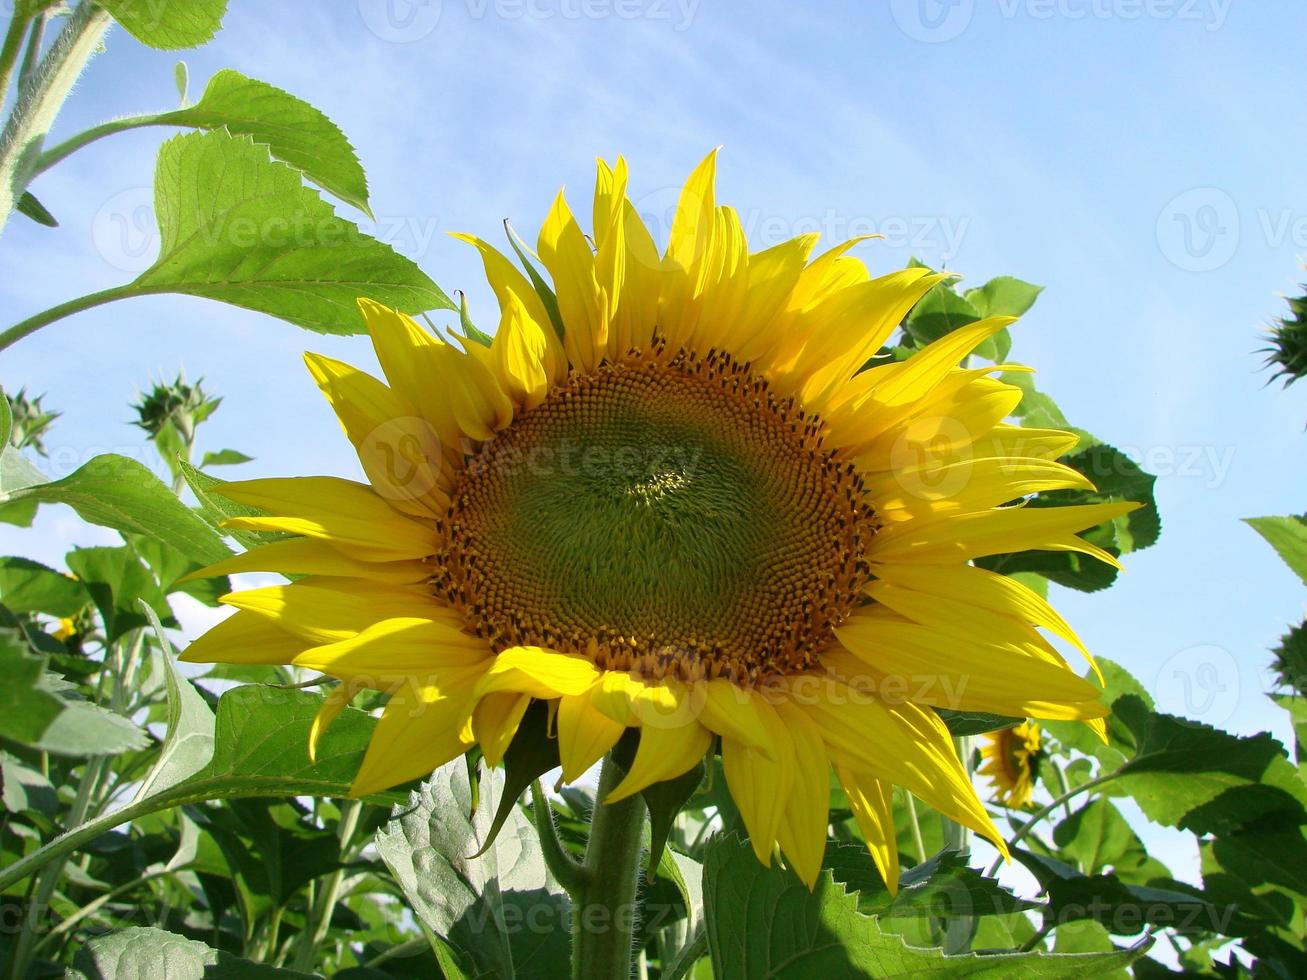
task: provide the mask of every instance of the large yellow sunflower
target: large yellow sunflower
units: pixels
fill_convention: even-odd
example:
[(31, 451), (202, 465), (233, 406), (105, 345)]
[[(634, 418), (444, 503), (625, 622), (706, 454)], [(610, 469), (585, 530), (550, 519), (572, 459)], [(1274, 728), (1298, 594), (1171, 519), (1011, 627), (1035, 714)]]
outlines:
[(565, 779), (577, 779), (633, 727), (641, 729), (634, 761), (608, 802), (686, 772), (719, 742), (725, 773), (759, 859), (769, 863), (777, 846), (804, 882), (815, 882), (827, 834), (831, 766), (891, 888), (898, 872), (891, 799), (897, 785), (1004, 848), (934, 708), (1089, 721), (1105, 715), (1096, 686), (1077, 675), (1037, 627), (1080, 645), (1070, 627), (1041, 597), (1012, 579), (967, 564), (979, 556), (1032, 549), (1071, 550), (1114, 561), (1075, 533), (1132, 510), (1132, 504), (1026, 508), (1013, 503), (1039, 491), (1090, 486), (1083, 476), (1053, 460), (1077, 443), (1073, 434), (1004, 425), (1022, 392), (992, 377), (999, 368), (959, 368), (972, 350), (1012, 321), (996, 317), (961, 328), (905, 360), (863, 370), (912, 307), (942, 276), (915, 267), (873, 279), (844, 243), (812, 259), (814, 234), (751, 254), (735, 210), (715, 204), (713, 155), (688, 179), (662, 257), (626, 194), (627, 166), (600, 163), (589, 239), (559, 194), (539, 235), (538, 254), (555, 291), (539, 290), (502, 254), (473, 236), (502, 313), (492, 343), (444, 342), (403, 314), (360, 300), (387, 383), (331, 358), (308, 354), (308, 365), (358, 451), (370, 485), (322, 476), (228, 483), (222, 493), (267, 515), (229, 520), (230, 528), (295, 534), (210, 568), (212, 574), (270, 570), (307, 578), (225, 597), (238, 611), (188, 648), (186, 661), (294, 664), (342, 679), (320, 714), (313, 741), (362, 685), (391, 692), (352, 790), (360, 796), (421, 776), (478, 744), (492, 765), (500, 761), (532, 698), (551, 703)]

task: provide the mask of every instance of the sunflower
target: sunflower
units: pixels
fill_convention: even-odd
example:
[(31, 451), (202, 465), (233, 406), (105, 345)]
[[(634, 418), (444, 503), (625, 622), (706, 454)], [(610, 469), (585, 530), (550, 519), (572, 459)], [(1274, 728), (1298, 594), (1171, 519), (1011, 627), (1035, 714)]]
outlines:
[(361, 686), (390, 692), (351, 792), (363, 796), (424, 775), (477, 744), (491, 765), (499, 763), (533, 698), (549, 703), (566, 781), (578, 779), (634, 726), (640, 738), (631, 766), (606, 803), (688, 771), (719, 743), (726, 781), (762, 863), (779, 852), (810, 887), (823, 860), (832, 766), (885, 880), (898, 881), (891, 791), (898, 786), (1005, 849), (935, 708), (1088, 721), (1105, 716), (1097, 686), (1075, 673), (1038, 628), (1080, 643), (1048, 602), (1015, 580), (968, 564), (976, 557), (1036, 548), (1115, 559), (1076, 533), (1129, 512), (1131, 503), (1028, 508), (1013, 503), (1040, 491), (1091, 486), (1082, 475), (1053, 460), (1076, 444), (1074, 434), (1005, 425), (1022, 392), (992, 376), (1005, 367), (959, 368), (972, 350), (1013, 321), (1001, 316), (962, 327), (904, 360), (866, 368), (912, 306), (944, 276), (913, 267), (873, 279), (845, 242), (813, 258), (814, 234), (751, 253), (736, 211), (716, 204), (714, 154), (686, 182), (663, 255), (627, 196), (627, 166), (599, 164), (589, 238), (559, 193), (539, 233), (536, 283), (479, 237), (456, 235), (478, 251), (501, 312), (492, 342), (443, 341), (402, 313), (359, 300), (387, 384), (331, 357), (307, 354), (308, 366), (358, 452), (369, 484), (324, 476), (230, 482), (220, 492), (259, 513), (227, 520), (230, 529), (292, 534), (207, 569), (210, 575), (267, 570), (303, 578), (224, 597), (238, 611), (188, 647), (186, 661), (291, 664), (340, 678), (315, 724), (310, 747)]
[(1041, 743), (1040, 727), (1032, 722), (1025, 722), (988, 735), (980, 750), (983, 760), (978, 772), (990, 778), (996, 800), (1013, 808), (1020, 809), (1029, 805), (1033, 789)]

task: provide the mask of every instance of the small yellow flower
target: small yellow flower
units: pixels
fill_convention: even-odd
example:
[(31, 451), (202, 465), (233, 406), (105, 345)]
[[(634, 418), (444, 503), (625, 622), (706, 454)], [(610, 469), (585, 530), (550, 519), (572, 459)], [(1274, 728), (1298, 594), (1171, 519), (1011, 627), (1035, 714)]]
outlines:
[(310, 353), (307, 364), (359, 454), (368, 484), (321, 476), (228, 483), (220, 492), (267, 515), (232, 518), (229, 528), (296, 534), (216, 565), (210, 574), (271, 570), (307, 578), (224, 597), (238, 612), (191, 645), (185, 660), (298, 665), (342, 679), (315, 725), (313, 743), (361, 685), (391, 692), (352, 791), (361, 796), (422, 776), (478, 744), (491, 765), (500, 762), (532, 698), (552, 704), (565, 780), (576, 780), (634, 726), (642, 734), (632, 766), (608, 802), (688, 771), (719, 741), (726, 779), (760, 860), (769, 864), (777, 847), (805, 883), (815, 883), (827, 837), (829, 776), (832, 766), (891, 889), (898, 878), (891, 790), (898, 785), (1004, 848), (934, 707), (1090, 722), (1101, 731), (1100, 689), (1074, 672), (1037, 627), (1084, 646), (1048, 602), (1015, 580), (970, 565), (975, 557), (1033, 549), (1071, 550), (1115, 562), (1076, 533), (1134, 509), (1134, 504), (1025, 508), (1011, 502), (1040, 491), (1091, 486), (1081, 474), (1053, 460), (1077, 444), (1074, 434), (1006, 425), (1022, 391), (992, 376), (1005, 367), (959, 368), (973, 349), (1012, 322), (1000, 316), (962, 327), (904, 361), (864, 369), (916, 302), (945, 277), (914, 267), (872, 279), (845, 242), (813, 258), (814, 234), (751, 253), (736, 211), (716, 203), (713, 154), (688, 179), (663, 255), (627, 196), (627, 165), (600, 163), (588, 237), (559, 193), (536, 246), (554, 287), (544, 297), (503, 254), (471, 235), (501, 309), (493, 343), (446, 343), (402, 313), (360, 300), (386, 383), (337, 360)]
[(993, 785), (995, 800), (1013, 808), (1022, 809), (1029, 805), (1032, 796), (1041, 741), (1040, 727), (1032, 722), (1026, 722), (988, 735), (980, 751), (984, 760), (978, 772), (989, 777)]

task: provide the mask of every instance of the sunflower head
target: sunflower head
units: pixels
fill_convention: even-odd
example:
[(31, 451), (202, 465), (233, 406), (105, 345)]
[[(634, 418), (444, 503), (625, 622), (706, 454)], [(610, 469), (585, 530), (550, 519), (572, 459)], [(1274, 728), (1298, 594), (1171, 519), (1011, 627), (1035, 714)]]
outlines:
[(1002, 804), (1018, 809), (1026, 808), (1031, 801), (1041, 750), (1041, 735), (1039, 726), (1032, 721), (988, 734), (981, 748), (982, 762), (979, 773), (988, 777), (992, 783), (994, 798)]
[(1283, 377), (1287, 386), (1307, 374), (1307, 294), (1289, 299), (1289, 312), (1272, 325), (1268, 339), (1271, 345), (1263, 350), (1267, 355), (1267, 366), (1274, 368), (1273, 377)]
[(661, 254), (627, 196), (627, 166), (600, 163), (588, 236), (560, 193), (537, 239), (540, 272), (525, 273), (481, 238), (458, 235), (480, 254), (501, 315), (492, 340), (436, 335), (400, 312), (360, 301), (386, 382), (326, 356), (308, 355), (309, 368), (358, 452), (367, 483), (315, 476), (230, 483), (220, 491), (258, 514), (230, 519), (230, 528), (293, 534), (209, 569), (210, 574), (268, 570), (301, 576), (294, 583), (227, 595), (238, 612), (191, 645), (185, 660), (291, 664), (341, 679), (314, 726), (313, 746), (360, 686), (390, 694), (353, 789), (363, 795), (422, 776), (477, 744), (492, 765), (501, 760), (533, 699), (548, 702), (565, 780), (576, 779), (635, 728), (639, 747), (609, 803), (686, 772), (715, 748), (760, 861), (782, 856), (811, 885), (822, 862), (832, 768), (890, 888), (898, 879), (891, 791), (898, 785), (1003, 847), (935, 708), (1088, 721), (1102, 731), (1099, 687), (1074, 672), (1044, 632), (1084, 647), (1047, 601), (1016, 581), (969, 564), (980, 556), (1034, 549), (1071, 550), (1115, 562), (1076, 533), (1134, 509), (1130, 504), (1022, 508), (1024, 498), (1045, 490), (1089, 487), (1085, 477), (1056, 461), (1076, 436), (1006, 424), (1022, 391), (993, 377), (1015, 365), (962, 368), (959, 363), (1012, 320), (994, 317), (961, 328), (904, 360), (865, 369), (914, 304), (943, 277), (916, 267), (873, 278), (846, 242), (815, 255), (815, 235), (751, 252), (734, 209), (716, 204), (713, 155), (691, 174)]

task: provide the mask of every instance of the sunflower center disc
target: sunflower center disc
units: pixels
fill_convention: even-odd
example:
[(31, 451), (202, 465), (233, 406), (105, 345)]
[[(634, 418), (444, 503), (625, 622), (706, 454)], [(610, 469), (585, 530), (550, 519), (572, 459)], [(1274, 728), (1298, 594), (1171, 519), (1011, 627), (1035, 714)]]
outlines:
[(445, 599), (465, 611), (470, 628), (500, 649), (515, 645), (537, 645), (588, 656), (603, 668), (687, 678), (726, 676), (742, 684), (811, 667), (836, 626), (851, 612), (869, 575), (863, 555), (876, 525), (853, 467), (821, 448), (821, 425), (788, 402), (776, 402), (763, 382), (726, 356), (665, 355), (657, 348), (570, 378), (470, 457), (444, 526), (448, 551), (437, 564), (447, 571), (436, 587)]

